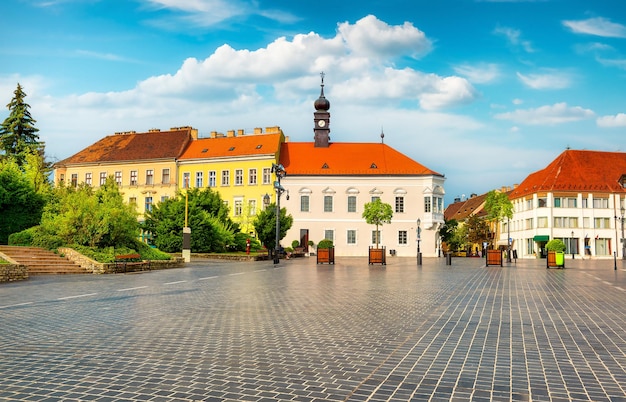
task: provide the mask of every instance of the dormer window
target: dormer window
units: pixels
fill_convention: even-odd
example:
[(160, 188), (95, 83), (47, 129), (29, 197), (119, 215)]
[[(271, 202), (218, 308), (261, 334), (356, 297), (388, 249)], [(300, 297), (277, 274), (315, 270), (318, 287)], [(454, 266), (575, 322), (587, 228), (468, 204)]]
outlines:
[(377, 165), (374, 163), (373, 162), (370, 166), (370, 169), (377, 169)]
[(623, 174), (620, 178), (619, 183), (621, 184), (622, 188), (625, 188), (626, 190), (626, 174)]
[(235, 147), (231, 147), (230, 146), (229, 151), (234, 151)]
[(328, 167), (327, 163), (324, 163), (322, 167), (322, 169), (329, 169), (329, 165)]

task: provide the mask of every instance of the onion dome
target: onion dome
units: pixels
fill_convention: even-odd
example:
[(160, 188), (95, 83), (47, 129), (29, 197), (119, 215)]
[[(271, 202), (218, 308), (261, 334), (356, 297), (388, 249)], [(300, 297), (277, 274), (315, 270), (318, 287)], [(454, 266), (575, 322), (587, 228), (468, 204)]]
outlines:
[(314, 102), (314, 106), (317, 111), (328, 111), (330, 108), (330, 102), (325, 98), (324, 93), (324, 73), (321, 73), (322, 80), (321, 83), (321, 92), (319, 98)]

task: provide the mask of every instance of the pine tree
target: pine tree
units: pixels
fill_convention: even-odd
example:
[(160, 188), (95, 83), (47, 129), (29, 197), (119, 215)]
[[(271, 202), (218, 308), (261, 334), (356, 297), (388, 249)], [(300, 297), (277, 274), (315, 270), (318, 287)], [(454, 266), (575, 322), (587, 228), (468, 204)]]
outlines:
[(8, 156), (14, 156), (20, 166), (24, 163), (27, 153), (33, 153), (37, 152), (42, 153), (43, 144), (39, 142), (38, 130), (33, 124), (37, 122), (32, 117), (29, 110), (30, 106), (23, 100), (27, 96), (22, 89), (21, 85), (18, 83), (12, 101), (6, 106), (10, 111), (9, 116), (5, 119), (0, 127), (0, 149)]

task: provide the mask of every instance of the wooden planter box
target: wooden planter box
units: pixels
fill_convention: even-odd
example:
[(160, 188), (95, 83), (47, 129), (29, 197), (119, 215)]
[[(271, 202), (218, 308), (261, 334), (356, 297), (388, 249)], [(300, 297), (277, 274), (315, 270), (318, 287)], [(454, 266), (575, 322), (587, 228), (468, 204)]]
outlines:
[(369, 247), (369, 258), (368, 263), (371, 264), (379, 264), (386, 265), (386, 247), (378, 248)]
[(320, 249), (318, 248), (316, 253), (317, 259), (317, 264), (323, 263), (334, 264), (335, 262), (335, 254), (334, 247), (329, 248), (325, 249)]
[(495, 265), (503, 266), (502, 250), (487, 250), (486, 262), (486, 266)]
[(555, 267), (558, 268), (564, 268), (564, 253), (562, 252), (549, 251), (547, 255), (546, 261), (547, 263), (547, 268)]

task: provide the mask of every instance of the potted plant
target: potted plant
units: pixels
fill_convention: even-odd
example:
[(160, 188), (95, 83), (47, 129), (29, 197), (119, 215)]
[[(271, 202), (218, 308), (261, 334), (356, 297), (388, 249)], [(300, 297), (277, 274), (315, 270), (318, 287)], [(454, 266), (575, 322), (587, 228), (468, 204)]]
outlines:
[(334, 248), (332, 240), (326, 239), (320, 241), (317, 247), (317, 264), (324, 263), (333, 264), (335, 263), (334, 258), (335, 257)]
[(562, 240), (558, 239), (554, 239), (549, 241), (546, 245), (546, 250), (548, 251), (547, 262), (547, 268), (554, 267), (564, 268), (564, 252), (566, 247)]
[(372, 224), (376, 226), (375, 238), (376, 242), (376, 248), (369, 246), (369, 264), (379, 263), (385, 265), (386, 263), (386, 252), (385, 247), (379, 248), (379, 232), (378, 227), (386, 223), (391, 223), (393, 212), (391, 205), (383, 202), (377, 197), (374, 201), (364, 204), (364, 211), (362, 216), (368, 224)]

